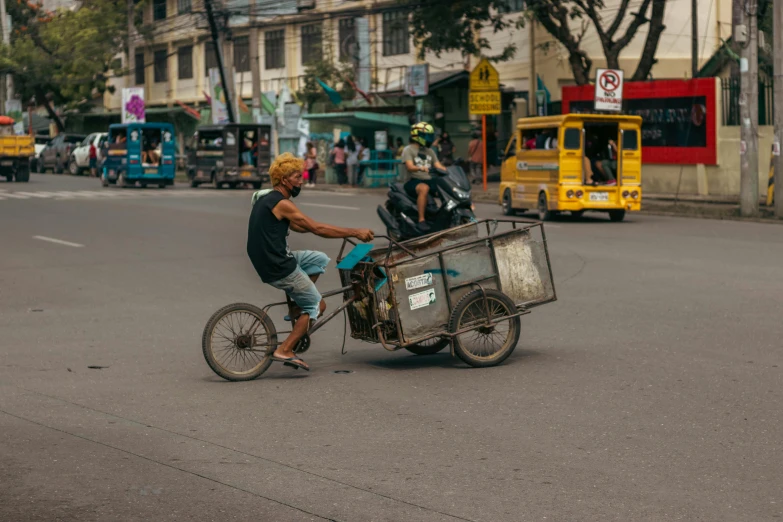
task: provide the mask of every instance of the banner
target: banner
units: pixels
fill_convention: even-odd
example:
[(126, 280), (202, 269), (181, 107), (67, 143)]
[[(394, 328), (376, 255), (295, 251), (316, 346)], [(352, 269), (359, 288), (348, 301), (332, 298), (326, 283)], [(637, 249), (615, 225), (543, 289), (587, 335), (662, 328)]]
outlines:
[(211, 114), (212, 124), (224, 124), (229, 123), (229, 118), (226, 100), (226, 95), (221, 84), (220, 77), (220, 72), (218, 68), (209, 68), (210, 97), (211, 101)]
[(412, 97), (425, 96), (429, 93), (429, 64), (420, 64), (420, 65), (407, 66), (405, 77), (405, 93)]
[(122, 110), (121, 123), (145, 123), (145, 112), (144, 89), (143, 87), (122, 88)]

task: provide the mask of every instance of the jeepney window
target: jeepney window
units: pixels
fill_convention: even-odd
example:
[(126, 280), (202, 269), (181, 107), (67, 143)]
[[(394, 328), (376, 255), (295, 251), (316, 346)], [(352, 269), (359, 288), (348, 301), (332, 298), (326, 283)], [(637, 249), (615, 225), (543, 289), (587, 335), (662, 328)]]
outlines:
[(636, 130), (623, 130), (622, 145), (623, 150), (637, 150), (638, 146), (638, 134)]
[(257, 156), (258, 138), (256, 129), (247, 129), (241, 131), (240, 138), (240, 166), (257, 166)]
[(127, 132), (125, 128), (119, 129), (111, 129), (110, 134), (109, 143), (114, 144), (118, 144), (125, 143), (127, 139)]
[(223, 141), (221, 131), (199, 131), (198, 136), (198, 149), (205, 150), (221, 150)]
[(142, 163), (146, 165), (156, 166), (159, 165), (162, 153), (162, 132), (160, 128), (143, 128), (142, 133)]
[(579, 150), (581, 147), (581, 133), (579, 129), (575, 128), (566, 128), (564, 134), (564, 148), (567, 150)]

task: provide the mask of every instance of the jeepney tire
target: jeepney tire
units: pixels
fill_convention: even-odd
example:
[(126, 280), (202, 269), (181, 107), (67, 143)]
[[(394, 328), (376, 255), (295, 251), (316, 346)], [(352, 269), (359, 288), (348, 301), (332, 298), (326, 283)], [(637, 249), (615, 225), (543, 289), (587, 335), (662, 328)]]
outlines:
[(198, 188), (200, 185), (200, 183), (194, 180), (191, 180), (190, 183), (190, 187), (193, 188)]
[(548, 209), (548, 203), (546, 194), (544, 191), (540, 191), (538, 199), (538, 217), (540, 221), (551, 221), (555, 219), (557, 213)]
[[(497, 324), (508, 324), (509, 328), (503, 345), (492, 354), (485, 356), (478, 355), (470, 351), (463, 343), (463, 338), (472, 335), (477, 330), (471, 330), (453, 338), (454, 342), (454, 351), (461, 360), (473, 367), (489, 367), (498, 365), (511, 355), (518, 343), (521, 331), (521, 324), (520, 317), (518, 316)], [(463, 317), (468, 310), (476, 305), (484, 309), (484, 296), (480, 288), (463, 296), (457, 303), (451, 315), (449, 323), (449, 331), (455, 333), (471, 323)], [(513, 301), (501, 291), (493, 289), (485, 289), (486, 295), (494, 317), (508, 316), (518, 312)]]
[(572, 218), (576, 220), (581, 220), (583, 217), (585, 212), (584, 210), (580, 210), (578, 211), (571, 211), (570, 214)]
[(516, 212), (512, 205), (512, 200), (511, 193), (510, 189), (506, 189), (503, 194), (502, 205), (503, 214), (506, 216), (512, 216), (516, 214)]
[(163, 189), (166, 187), (166, 183), (164, 182), (165, 183), (160, 183), (158, 184), (158, 188)]
[(432, 339), (411, 345), (405, 348), (407, 350), (415, 355), (420, 356), (436, 354), (449, 345), (449, 338), (437, 337)]
[(18, 182), (29, 182), (29, 168), (25, 168), (23, 167), (18, 170), (15, 175), (15, 181)]
[(619, 210), (610, 210), (609, 213), (609, 217), (612, 222), (619, 222), (623, 221), (626, 213), (627, 212), (623, 209)]
[[(272, 321), (266, 313), (255, 305), (244, 303), (233, 303), (218, 310), (211, 316), (206, 325), (202, 337), (202, 351), (207, 363), (216, 374), (229, 381), (247, 381), (255, 379), (265, 372), (272, 363), (271, 355), (277, 347), (277, 335), (275, 327)], [(264, 329), (267, 338), (272, 345), (268, 347), (264, 357), (257, 366), (247, 372), (235, 373), (223, 367), (213, 353), (212, 338), (212, 333), (222, 318), (233, 312), (243, 312), (257, 319), (260, 323), (260, 328)]]
[(255, 190), (260, 190), (262, 186), (262, 183), (260, 182), (253, 182), (252, 184), (252, 188)]
[(11, 175), (7, 175), (5, 176), (6, 180), (6, 182), (10, 183), (14, 181), (14, 176), (12, 173)]

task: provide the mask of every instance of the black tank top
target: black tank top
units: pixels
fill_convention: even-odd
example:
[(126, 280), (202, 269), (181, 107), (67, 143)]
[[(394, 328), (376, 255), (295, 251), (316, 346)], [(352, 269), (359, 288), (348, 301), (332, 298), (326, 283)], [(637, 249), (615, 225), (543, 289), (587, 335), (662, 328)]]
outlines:
[(251, 212), (248, 231), (247, 252), (254, 267), (263, 282), (268, 283), (280, 280), (291, 274), (297, 267), (296, 261), (289, 249), (287, 242), (290, 221), (286, 219), (278, 220), (273, 213), (273, 209), (284, 197), (278, 190), (273, 191), (261, 197), (254, 205)]

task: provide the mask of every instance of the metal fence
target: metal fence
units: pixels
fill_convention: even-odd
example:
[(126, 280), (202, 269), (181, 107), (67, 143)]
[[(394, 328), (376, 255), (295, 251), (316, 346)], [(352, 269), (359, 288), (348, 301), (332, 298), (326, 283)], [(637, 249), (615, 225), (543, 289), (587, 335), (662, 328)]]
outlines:
[[(723, 125), (728, 126), (740, 126), (740, 77), (721, 78), (723, 113)], [(760, 79), (758, 91), (758, 124), (761, 126), (773, 124), (773, 115), (774, 111), (773, 102), (773, 81), (770, 79)]]

